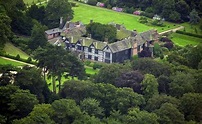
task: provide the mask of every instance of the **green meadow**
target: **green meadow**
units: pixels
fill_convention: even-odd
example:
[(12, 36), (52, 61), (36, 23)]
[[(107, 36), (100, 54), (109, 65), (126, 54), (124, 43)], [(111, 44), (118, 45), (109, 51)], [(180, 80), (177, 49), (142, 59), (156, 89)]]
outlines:
[(176, 33), (174, 33), (171, 35), (171, 39), (176, 45), (183, 46), (190, 45), (188, 44), (196, 45), (200, 43), (202, 43), (202, 39), (200, 38), (190, 36)]
[(95, 22), (99, 22), (105, 24), (112, 22), (119, 24), (123, 24), (128, 30), (132, 30), (134, 29), (140, 32), (146, 31), (150, 29), (156, 29), (160, 32), (175, 28), (179, 25), (173, 23), (165, 22), (163, 23), (167, 26), (163, 27), (161, 27), (149, 25), (143, 24), (138, 22), (140, 16), (132, 15), (134, 14), (129, 14), (121, 12), (116, 12), (112, 10), (108, 9), (89, 5), (77, 2), (76, 2), (78, 5), (78, 7), (73, 7), (74, 12), (74, 16), (73, 21), (80, 21), (84, 23), (84, 24), (88, 24), (92, 19)]
[(1, 57), (0, 58), (0, 63), (1, 65), (5, 65), (9, 64), (15, 66), (24, 66), (25, 64), (13, 61), (5, 59)]
[(34, 4), (45, 1), (47, 0), (23, 0), (25, 4), (32, 5), (30, 4)]
[(26, 59), (30, 56), (18, 48), (16, 47), (11, 43), (7, 42), (5, 45), (4, 50), (6, 53), (7, 54), (14, 56), (17, 56), (19, 54), (21, 58)]

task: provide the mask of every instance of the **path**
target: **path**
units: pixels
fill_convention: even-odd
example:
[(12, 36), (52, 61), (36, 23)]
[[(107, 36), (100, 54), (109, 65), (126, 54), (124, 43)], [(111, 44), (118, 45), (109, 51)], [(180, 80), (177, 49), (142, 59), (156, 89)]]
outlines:
[(36, 66), (35, 65), (24, 62), (17, 60), (5, 57), (1, 56), (0, 57), (1, 58), (12, 61), (20, 63), (31, 66), (32, 67)]
[(180, 27), (173, 29), (168, 30), (163, 32), (160, 32), (159, 35), (161, 35), (171, 32), (176, 32), (178, 30), (184, 29), (184, 26), (180, 26)]

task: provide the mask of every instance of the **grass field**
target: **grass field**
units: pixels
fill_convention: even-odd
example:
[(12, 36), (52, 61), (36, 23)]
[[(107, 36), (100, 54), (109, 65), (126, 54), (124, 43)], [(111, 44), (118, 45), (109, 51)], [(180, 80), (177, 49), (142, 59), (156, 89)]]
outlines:
[[(85, 65), (85, 70), (87, 74), (93, 75), (97, 73), (98, 73), (99, 70), (98, 69), (94, 70), (92, 67), (86, 66)], [(50, 79), (45, 80), (47, 81), (48, 86), (50, 90), (53, 90), (53, 87), (51, 81), (53, 80)], [(66, 78), (63, 76), (61, 80), (62, 84), (66, 81), (68, 80), (72, 80), (72, 78), (70, 77)], [(76, 76), (74, 79), (74, 80), (78, 80)], [(56, 81), (56, 86), (58, 85), (58, 81)], [(56, 87), (56, 89), (58, 92), (58, 87)]]
[(202, 35), (202, 31), (199, 29), (199, 25), (191, 25), (187, 22), (188, 23), (184, 23), (181, 25), (185, 27), (185, 31), (183, 28), (183, 31), (189, 32), (194, 34), (198, 34)]
[(21, 63), (8, 60), (5, 59), (0, 57), (0, 63), (1, 65), (5, 65), (9, 64), (15, 66), (22, 66), (26, 64)]
[(4, 51), (8, 54), (13, 56), (17, 56), (15, 55), (19, 54), (21, 58), (26, 59), (30, 56), (28, 55), (24, 52), (18, 48), (16, 47), (12, 44), (8, 42), (5, 44)]
[(26, 4), (30, 5), (35, 3), (35, 4), (43, 1), (47, 1), (45, 0), (23, 0), (25, 4)]
[(187, 35), (177, 34), (179, 33), (174, 33), (171, 35), (172, 39), (171, 40), (177, 45), (181, 46), (185, 46), (189, 44), (196, 45), (200, 43), (202, 43), (202, 39), (200, 38), (192, 37)]
[(170, 29), (175, 28), (179, 25), (172, 23), (165, 22), (166, 26), (167, 27), (163, 27), (151, 26), (139, 23), (138, 21), (140, 17), (130, 14), (120, 12), (116, 12), (112, 10), (104, 8), (97, 7), (95, 6), (91, 6), (86, 4), (75, 2), (80, 5), (78, 6), (80, 7), (75, 7), (73, 8), (74, 12), (74, 17), (73, 21), (81, 21), (85, 24), (87, 24), (92, 20), (95, 22), (99, 22), (105, 24), (112, 22), (120, 24), (123, 24), (127, 29), (131, 30), (135, 29), (139, 32), (148, 31), (146, 30), (152, 29), (156, 29), (160, 32)]

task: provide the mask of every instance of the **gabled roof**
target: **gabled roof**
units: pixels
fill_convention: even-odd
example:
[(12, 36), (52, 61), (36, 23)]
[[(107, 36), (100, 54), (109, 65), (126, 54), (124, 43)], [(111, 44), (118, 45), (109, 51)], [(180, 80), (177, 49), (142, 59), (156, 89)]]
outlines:
[(156, 34), (157, 36), (156, 30), (153, 29), (145, 32), (140, 33), (140, 35), (144, 40), (149, 41), (157, 39), (156, 38)]
[(55, 29), (46, 30), (45, 33), (49, 35), (50, 34), (58, 33), (62, 32), (62, 30), (58, 28), (53, 28)]
[(115, 42), (115, 43), (108, 44), (108, 45), (112, 52), (113, 53), (119, 52), (127, 49), (130, 49), (132, 46), (130, 42), (130, 39), (123, 39), (125, 40)]

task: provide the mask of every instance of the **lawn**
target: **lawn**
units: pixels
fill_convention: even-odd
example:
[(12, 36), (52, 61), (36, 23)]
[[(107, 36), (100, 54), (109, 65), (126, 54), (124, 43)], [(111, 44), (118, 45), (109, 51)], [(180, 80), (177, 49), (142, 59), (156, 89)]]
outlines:
[(116, 12), (112, 10), (108, 9), (89, 5), (77, 2), (76, 3), (80, 6), (78, 7), (73, 7), (74, 13), (74, 17), (73, 21), (80, 21), (84, 23), (84, 24), (88, 24), (92, 19), (95, 22), (99, 22), (105, 24), (112, 22), (120, 24), (123, 24), (128, 30), (132, 30), (135, 29), (139, 32), (148, 31), (146, 30), (152, 29), (156, 29), (160, 32), (170, 29), (175, 28), (179, 25), (172, 23), (165, 22), (166, 26), (167, 27), (161, 27), (146, 25), (138, 22), (140, 16), (132, 15), (134, 14), (129, 14), (121, 12)]
[(21, 58), (26, 59), (30, 56), (28, 55), (24, 52), (18, 48), (16, 47), (12, 44), (8, 42), (5, 44), (4, 51), (8, 54), (13, 56), (17, 56), (15, 55), (19, 54)]
[[(85, 65), (85, 70), (87, 74), (93, 75), (97, 73), (98, 73), (99, 70), (98, 69), (94, 70), (92, 67), (86, 66)], [(49, 79), (46, 79), (48, 86), (50, 90), (53, 90), (53, 87), (51, 81), (53, 80)], [(62, 84), (66, 81), (68, 80), (72, 80), (72, 78), (70, 77), (66, 78), (63, 76), (61, 80)], [(57, 85), (56, 89), (58, 92), (58, 84), (59, 84), (57, 80), (56, 82), (56, 87)], [(75, 76), (74, 80), (78, 80), (77, 76), (76, 78)]]
[(201, 42), (202, 44), (202, 39), (200, 38), (193, 37), (186, 35), (175, 33), (174, 32), (171, 36), (171, 40), (177, 45), (181, 46), (185, 46), (189, 44), (196, 45), (200, 43)]
[(4, 65), (9, 64), (15, 66), (22, 66), (26, 64), (21, 63), (8, 60), (4, 59), (5, 58), (0, 57), (0, 64)]
[(199, 25), (191, 25), (187, 22), (188, 23), (184, 23), (181, 25), (185, 27), (186, 28), (182, 30), (188, 32), (195, 34), (199, 34), (202, 35), (202, 31), (199, 29)]
[(26, 4), (30, 5), (35, 3), (35, 4), (43, 1), (47, 1), (45, 0), (23, 0), (25, 4)]

